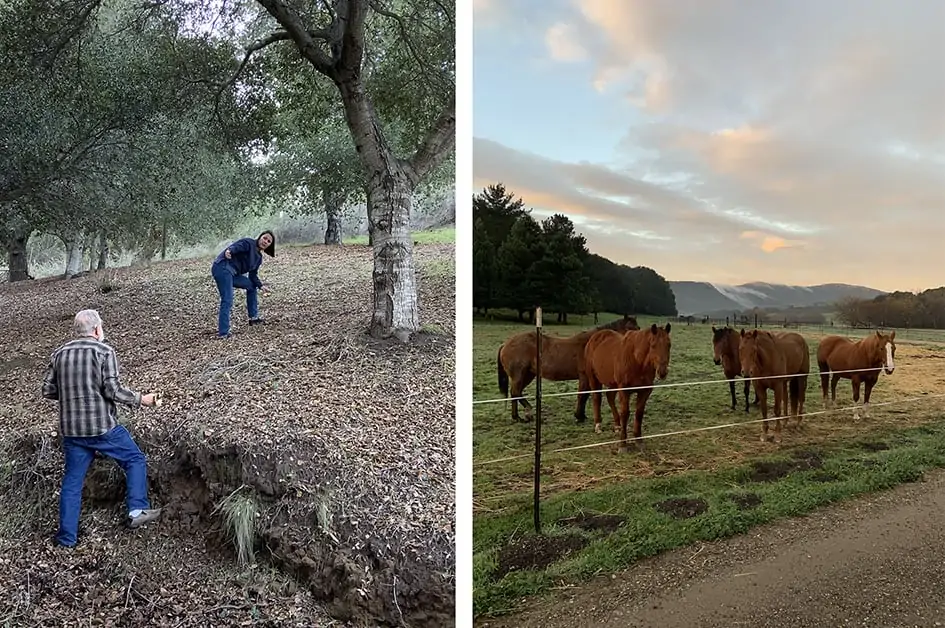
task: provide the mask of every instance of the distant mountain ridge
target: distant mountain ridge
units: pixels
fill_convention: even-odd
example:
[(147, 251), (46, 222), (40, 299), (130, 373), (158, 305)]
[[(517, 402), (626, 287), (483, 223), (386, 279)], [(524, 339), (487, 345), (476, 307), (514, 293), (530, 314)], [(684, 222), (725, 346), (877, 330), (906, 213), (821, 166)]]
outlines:
[(826, 306), (848, 297), (860, 299), (872, 299), (887, 292), (863, 286), (836, 283), (802, 286), (757, 282), (735, 285), (689, 281), (670, 281), (679, 315), (715, 315), (721, 313), (729, 314), (755, 308), (776, 308)]

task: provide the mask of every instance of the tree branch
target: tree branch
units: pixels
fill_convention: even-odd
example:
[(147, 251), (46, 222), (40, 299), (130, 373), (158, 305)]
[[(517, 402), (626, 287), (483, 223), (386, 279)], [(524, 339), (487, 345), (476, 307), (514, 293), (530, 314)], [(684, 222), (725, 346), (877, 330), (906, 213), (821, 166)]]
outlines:
[(379, 14), (394, 20), (398, 25), (399, 32), (408, 50), (421, 69), (427, 76), (428, 79), (432, 79), (436, 75), (429, 71), (428, 67), (416, 48), (409, 34), (406, 22), (403, 17), (382, 7), (379, 2), (373, 0), (369, 3), (373, 10)]
[(364, 50), (364, 33), (367, 10), (368, 0), (336, 0), (336, 13), (340, 22), (341, 38), (341, 49), (337, 64), (340, 80), (355, 81), (360, 79)]
[(421, 181), (444, 160), (448, 153), (455, 145), (455, 129), (456, 125), (455, 108), (455, 95), (454, 95), (430, 130), (417, 150), (407, 163), (406, 168), (408, 174), (415, 186)]
[(318, 48), (316, 40), (320, 39), (327, 42), (331, 47), (337, 43), (338, 34), (337, 19), (333, 19), (328, 27), (318, 30), (310, 30), (306, 29), (297, 15), (292, 12), (287, 4), (281, 0), (257, 0), (273, 17), (284, 29), (288, 36), (298, 47), (304, 58), (310, 61), (316, 70), (327, 77), (335, 81), (336, 73), (335, 60), (331, 58), (323, 51)]
[(263, 49), (270, 45), (282, 41), (291, 40), (290, 34), (284, 31), (276, 31), (261, 39), (254, 42), (247, 47), (242, 61), (233, 75), (220, 86), (216, 93), (214, 101), (214, 114), (221, 128), (221, 131), (226, 135), (226, 126), (222, 118), (220, 111), (220, 102), (223, 92), (234, 84), (248, 63), (253, 53)]

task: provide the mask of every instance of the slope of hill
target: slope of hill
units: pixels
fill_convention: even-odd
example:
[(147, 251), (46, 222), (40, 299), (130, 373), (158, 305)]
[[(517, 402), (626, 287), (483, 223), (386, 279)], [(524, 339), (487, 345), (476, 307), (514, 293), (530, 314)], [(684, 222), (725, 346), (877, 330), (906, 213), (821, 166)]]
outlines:
[(754, 282), (738, 285), (717, 284), (705, 282), (681, 281), (671, 281), (670, 285), (675, 295), (677, 308), (680, 315), (700, 315), (721, 312), (738, 312), (755, 308), (785, 308), (791, 306), (805, 307), (816, 306), (827, 306), (841, 299), (848, 297), (870, 299), (885, 293), (874, 288), (835, 283), (812, 286), (797, 286)]
[[(0, 546), (1, 624), (22, 626), (77, 625), (92, 620), (104, 626), (372, 625), (443, 626), (454, 618), (455, 504), (454, 482), (455, 250), (451, 244), (418, 244), (414, 249), (423, 330), (410, 345), (367, 338), (373, 254), (369, 246), (285, 247), (263, 266), (264, 280), (274, 288), (259, 304), (268, 325), (247, 327), (244, 295), (234, 298), (232, 339), (215, 339), (217, 296), (206, 257), (115, 269), (70, 280), (47, 279), (0, 285), (9, 321), (6, 350), (0, 357)], [(41, 398), (38, 389), (52, 350), (68, 338), (74, 313), (87, 306), (98, 309), (120, 360), (122, 383), (136, 390), (161, 392), (163, 407), (123, 410), (120, 416), (147, 456), (152, 503), (165, 509), (160, 521), (135, 531), (116, 529), (123, 510), (124, 480), (118, 467), (106, 460), (95, 460), (86, 479), (79, 544), (74, 551), (57, 551), (48, 544), (57, 522), (57, 492), (62, 471), (55, 405)]]

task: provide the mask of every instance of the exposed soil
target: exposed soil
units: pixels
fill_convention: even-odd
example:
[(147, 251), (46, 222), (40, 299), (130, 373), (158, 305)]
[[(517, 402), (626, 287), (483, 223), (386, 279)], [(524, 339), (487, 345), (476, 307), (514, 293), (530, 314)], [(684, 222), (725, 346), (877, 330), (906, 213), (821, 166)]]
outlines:
[(752, 493), (743, 493), (730, 496), (732, 500), (740, 510), (749, 510), (756, 507), (762, 503), (762, 498), (756, 494)]
[(823, 463), (820, 456), (816, 451), (808, 450), (800, 450), (792, 453), (793, 460), (757, 461), (752, 464), (752, 469), (747, 481), (754, 482), (771, 482), (784, 477), (791, 473), (801, 471), (821, 468)]
[(608, 534), (614, 532), (625, 522), (626, 518), (618, 515), (594, 514), (583, 513), (577, 516), (559, 519), (557, 523), (568, 526), (573, 526), (590, 532), (599, 531)]
[[(99, 283), (104, 274), (44, 282), (22, 282), (0, 285), (15, 339), (0, 370), (0, 514), (4, 560), (0, 560), (0, 586), (16, 593), (0, 604), (0, 617), (19, 625), (86, 623), (93, 608), (106, 625), (327, 625), (333, 621), (365, 625), (453, 625), (455, 545), (454, 460), (455, 410), (454, 277), (441, 273), (453, 255), (453, 245), (419, 245), (415, 250), (423, 331), (410, 344), (367, 337), (371, 283), (371, 252), (367, 246), (284, 248), (259, 271), (274, 293), (260, 297), (260, 312), (271, 324), (248, 328), (243, 293), (238, 290), (233, 309), (233, 338), (215, 339), (217, 298), (205, 258), (106, 271), (116, 288), (103, 295)], [(163, 407), (120, 411), (120, 417), (148, 457), (151, 501), (165, 510), (160, 521), (133, 532), (120, 528), (124, 475), (110, 460), (95, 460), (86, 480), (79, 546), (70, 552), (49, 545), (57, 523), (57, 495), (62, 469), (55, 405), (38, 397), (48, 355), (70, 336), (73, 314), (86, 306), (100, 310), (108, 343), (117, 348), (123, 385), (138, 391), (160, 391)], [(239, 564), (221, 504), (234, 495), (251, 504), (255, 555), (251, 564)]]
[(676, 519), (688, 519), (702, 514), (707, 511), (708, 505), (706, 501), (700, 498), (671, 498), (655, 504), (655, 509)]
[(492, 576), (495, 580), (499, 580), (509, 573), (518, 570), (543, 569), (576, 551), (582, 549), (589, 544), (590, 540), (584, 536), (576, 535), (544, 535), (540, 536), (527, 536), (512, 540), (500, 550)]

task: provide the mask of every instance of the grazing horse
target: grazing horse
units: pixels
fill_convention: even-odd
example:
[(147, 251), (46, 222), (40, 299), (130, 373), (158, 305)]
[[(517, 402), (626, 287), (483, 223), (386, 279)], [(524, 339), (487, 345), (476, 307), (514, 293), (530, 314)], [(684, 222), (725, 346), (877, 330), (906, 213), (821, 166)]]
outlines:
[[(566, 338), (555, 337), (542, 334), (541, 369), (543, 379), (553, 381), (578, 380), (578, 398), (574, 416), (579, 423), (586, 420), (587, 394), (580, 391), (588, 390), (584, 373), (584, 349), (587, 342), (594, 333), (603, 329), (619, 332), (639, 329), (636, 317), (626, 316)], [(525, 399), (514, 399), (522, 396), (523, 390), (535, 379), (537, 372), (537, 354), (536, 335), (534, 331), (515, 333), (500, 346), (497, 355), (498, 386), (504, 398), (509, 396), (511, 381), (512, 419), (520, 422), (518, 407), (519, 400), (525, 409), (528, 419), (532, 417), (531, 404)]]
[(768, 439), (769, 422), (767, 408), (767, 389), (774, 392), (775, 442), (781, 442), (782, 422), (786, 422), (788, 397), (790, 393), (791, 414), (798, 418), (796, 425), (800, 427), (806, 395), (807, 378), (810, 370), (810, 358), (808, 346), (803, 336), (795, 332), (777, 333), (755, 329), (747, 333), (742, 329), (740, 344), (740, 360), (743, 377), (753, 377), (754, 388), (758, 396), (762, 412), (763, 428), (760, 440), (765, 443)]
[[(831, 393), (830, 406), (835, 405), (837, 384), (841, 378), (851, 379), (854, 407), (854, 421), (860, 418), (858, 405), (861, 381), (865, 386), (863, 405), (864, 416), (869, 419), (869, 405), (871, 392), (878, 380), (881, 370), (885, 370), (887, 375), (891, 375), (895, 369), (894, 360), (896, 348), (894, 330), (887, 336), (877, 331), (856, 342), (845, 337), (834, 335), (823, 338), (820, 342), (817, 353), (817, 360), (821, 375), (821, 384), (824, 406), (828, 407), (827, 391), (829, 378)], [(834, 371), (851, 371), (860, 369), (875, 369), (868, 371), (840, 373)]]
[[(588, 384), (593, 393), (593, 407), (596, 433), (601, 432), (601, 388), (605, 386), (614, 389), (651, 386), (657, 376), (662, 380), (667, 376), (671, 350), (670, 323), (661, 328), (654, 323), (649, 329), (629, 331), (622, 334), (607, 330), (598, 331), (590, 338), (585, 349), (585, 365)], [(621, 452), (627, 452), (627, 428), (629, 417), (629, 396), (636, 392), (636, 405), (634, 425), (634, 440), (642, 436), (642, 422), (646, 403), (653, 388), (641, 388), (635, 391), (619, 390), (620, 409), (619, 413), (614, 403), (614, 390), (607, 391), (608, 402), (614, 417), (614, 428), (620, 427)], [(642, 449), (640, 441), (636, 440), (638, 448)]]
[[(731, 408), (735, 411), (737, 404), (735, 386), (735, 379), (742, 371), (739, 357), (740, 335), (736, 330), (730, 327), (718, 328), (712, 326), (713, 339), (714, 361), (715, 365), (722, 365), (725, 378), (729, 380), (729, 387), (731, 395)], [(750, 380), (744, 380), (745, 413), (748, 413), (750, 408)], [(758, 405), (759, 401), (756, 393), (753, 405)]]

